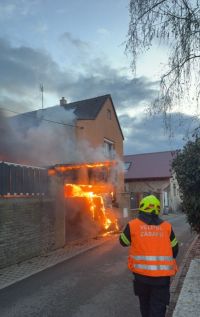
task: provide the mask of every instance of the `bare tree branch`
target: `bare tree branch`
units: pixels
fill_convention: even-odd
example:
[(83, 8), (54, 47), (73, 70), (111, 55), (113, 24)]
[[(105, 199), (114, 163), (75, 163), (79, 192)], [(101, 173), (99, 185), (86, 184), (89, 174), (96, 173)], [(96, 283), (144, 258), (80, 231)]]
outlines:
[[(193, 93), (191, 102), (199, 100), (200, 92), (200, 0), (130, 0), (130, 20), (126, 50), (131, 53), (132, 59), (132, 68), (136, 72), (137, 57), (151, 47), (155, 40), (168, 45), (170, 49), (168, 60), (168, 69), (160, 76), (160, 90), (159, 97), (154, 104), (155, 113), (159, 109), (165, 114), (172, 110), (176, 104), (180, 104), (185, 97), (190, 98), (191, 92), (190, 87), (195, 85), (196, 89)], [(198, 110), (198, 102), (196, 105)]]
[(141, 14), (142, 15), (138, 17), (138, 20), (140, 20), (148, 13), (152, 11), (158, 6), (163, 3), (167, 1), (168, 0), (163, 0), (159, 1), (159, 2), (154, 4), (151, 8), (147, 8), (149, 9), (147, 10)]

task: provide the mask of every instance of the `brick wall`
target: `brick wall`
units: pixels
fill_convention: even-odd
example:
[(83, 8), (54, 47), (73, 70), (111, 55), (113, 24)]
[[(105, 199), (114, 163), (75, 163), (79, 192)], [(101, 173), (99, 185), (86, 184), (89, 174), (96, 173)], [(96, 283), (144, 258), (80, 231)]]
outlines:
[(58, 206), (57, 199), (33, 198), (19, 198), (13, 199), (0, 199), (0, 268), (20, 262), (38, 255), (44, 254), (48, 251), (56, 249), (63, 246), (65, 242), (64, 211), (62, 201)]

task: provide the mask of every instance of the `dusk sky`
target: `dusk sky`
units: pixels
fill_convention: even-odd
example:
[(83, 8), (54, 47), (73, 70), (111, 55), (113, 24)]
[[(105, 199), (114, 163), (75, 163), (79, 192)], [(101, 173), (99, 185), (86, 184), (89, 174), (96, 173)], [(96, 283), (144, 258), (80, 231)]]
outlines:
[[(75, 0), (71, 1), (61, 0), (0, 0), (0, 107), (9, 110), (21, 113), (41, 108), (41, 99), (40, 84), (44, 86), (44, 107), (50, 107), (59, 103), (59, 99), (63, 96), (70, 102), (106, 94), (111, 94), (125, 138), (124, 147), (125, 154), (133, 154), (169, 150), (173, 150), (184, 145), (182, 127), (176, 129), (174, 138), (170, 139), (164, 131), (162, 115), (150, 119), (144, 109), (157, 95), (159, 75), (167, 56), (162, 50), (155, 47), (145, 56), (139, 58), (136, 78), (130, 70), (131, 57), (125, 54), (125, 42), (127, 38), (129, 19), (129, 0)], [(186, 113), (182, 120), (191, 124), (191, 118)], [(179, 114), (173, 113), (172, 120), (176, 121)], [(9, 116), (12, 112), (6, 111)]]

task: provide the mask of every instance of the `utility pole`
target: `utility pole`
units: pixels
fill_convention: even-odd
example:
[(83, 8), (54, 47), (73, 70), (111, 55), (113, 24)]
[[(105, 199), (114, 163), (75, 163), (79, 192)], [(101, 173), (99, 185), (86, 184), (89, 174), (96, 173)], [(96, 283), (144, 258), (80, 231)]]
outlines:
[(40, 84), (40, 88), (42, 99), (42, 110), (43, 108), (43, 96), (44, 88), (43, 84)]

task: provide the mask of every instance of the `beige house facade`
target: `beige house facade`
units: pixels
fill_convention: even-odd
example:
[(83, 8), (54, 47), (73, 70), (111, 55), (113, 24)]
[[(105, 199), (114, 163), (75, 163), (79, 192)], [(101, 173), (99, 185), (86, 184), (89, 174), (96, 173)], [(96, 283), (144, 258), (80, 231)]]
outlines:
[[(102, 104), (95, 118), (91, 116), (85, 119), (83, 118), (77, 118), (77, 125), (82, 127), (82, 129), (77, 129), (76, 132), (77, 140), (87, 140), (94, 149), (100, 146), (103, 147), (105, 156), (109, 159), (115, 158), (116, 156), (123, 160), (123, 139), (124, 139), (123, 135), (117, 116), (112, 100), (111, 96), (107, 95)], [(94, 98), (94, 103), (95, 105), (95, 100), (98, 98)]]
[(76, 129), (76, 138), (77, 142), (80, 142), (86, 140), (93, 149), (96, 150), (102, 149), (103, 155), (106, 160), (111, 160), (116, 161), (119, 167), (116, 168), (115, 181), (117, 200), (121, 209), (121, 194), (124, 190), (124, 175), (122, 167), (123, 157), (123, 141), (124, 139), (122, 131), (115, 109), (112, 99), (110, 95), (105, 96), (99, 97), (88, 100), (89, 104), (93, 101), (93, 110), (96, 104), (97, 110), (94, 115), (88, 110), (88, 115), (84, 114), (84, 116), (77, 116), (76, 125), (82, 127), (82, 129)]

